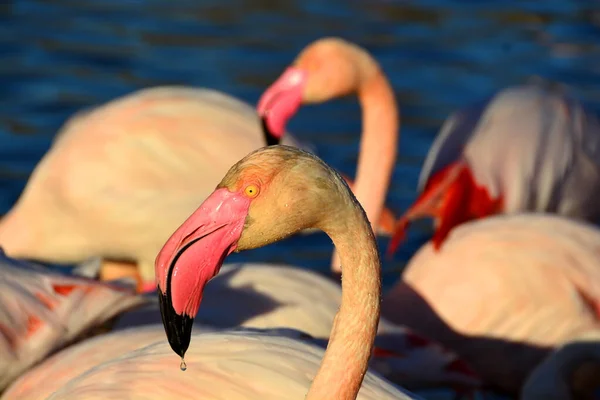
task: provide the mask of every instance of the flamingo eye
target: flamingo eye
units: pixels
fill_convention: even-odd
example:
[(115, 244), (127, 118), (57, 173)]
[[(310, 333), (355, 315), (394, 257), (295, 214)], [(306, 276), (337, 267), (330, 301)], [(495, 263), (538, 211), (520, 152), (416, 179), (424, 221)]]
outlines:
[(250, 198), (254, 198), (258, 195), (260, 191), (258, 187), (258, 186), (252, 184), (247, 186), (246, 187), (244, 190), (245, 195)]

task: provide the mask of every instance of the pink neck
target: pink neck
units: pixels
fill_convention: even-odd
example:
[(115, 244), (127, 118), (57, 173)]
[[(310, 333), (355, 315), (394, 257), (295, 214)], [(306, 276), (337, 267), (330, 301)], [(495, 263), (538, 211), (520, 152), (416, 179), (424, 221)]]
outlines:
[[(362, 109), (363, 128), (355, 182), (354, 193), (364, 209), (374, 230), (384, 208), (387, 193), (396, 158), (399, 133), (399, 112), (393, 91), (387, 79), (378, 66), (374, 65), (375, 72), (369, 74), (359, 83), (358, 94)], [(332, 264), (334, 270), (340, 267), (335, 253)]]
[(393, 91), (383, 72), (378, 70), (376, 74), (365, 81), (359, 89), (359, 97), (362, 107), (363, 129), (357, 170), (355, 195), (365, 210), (372, 225), (378, 221), (383, 209), (390, 180), (396, 159), (399, 131), (399, 117), (397, 105)]
[(350, 207), (353, 212), (336, 219), (337, 226), (322, 227), (324, 231), (331, 237), (339, 253), (344, 266), (342, 277), (342, 299), (340, 309), (335, 318), (329, 342), (323, 361), (306, 398), (308, 400), (320, 399), (355, 400), (368, 367), (368, 363), (373, 346), (379, 320), (381, 291), (380, 278), (380, 260), (374, 237), (364, 213), (357, 207)]

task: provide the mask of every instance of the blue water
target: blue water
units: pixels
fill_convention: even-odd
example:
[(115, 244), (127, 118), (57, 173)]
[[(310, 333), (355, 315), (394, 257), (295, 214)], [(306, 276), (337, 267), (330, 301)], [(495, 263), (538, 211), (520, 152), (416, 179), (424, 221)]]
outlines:
[[(0, 4), (0, 213), (6, 212), (16, 200), (34, 166), (48, 148), (61, 123), (78, 110), (148, 86), (175, 84), (213, 87), (255, 104), (260, 94), (308, 42), (323, 36), (337, 35), (367, 47), (378, 60), (392, 82), (401, 106), (402, 122), (400, 153), (388, 198), (388, 206), (399, 215), (414, 199), (419, 169), (439, 126), (450, 112), (506, 86), (522, 83), (534, 77), (560, 82), (597, 109), (600, 105), (600, 3), (596, 1), (488, 1), (316, 0), (295, 1), (241, 0), (159, 0), (63, 0), (45, 1), (17, 0)], [(301, 140), (312, 142), (322, 159), (346, 174), (354, 175), (361, 124), (356, 98), (347, 98), (316, 106), (304, 107), (291, 122), (290, 128)], [(282, 262), (327, 271), (332, 245), (325, 235), (294, 238), (266, 248), (233, 256), (232, 260), (257, 260)], [(415, 229), (398, 255), (384, 264), (385, 287), (393, 282), (407, 259), (427, 237), (426, 229)]]

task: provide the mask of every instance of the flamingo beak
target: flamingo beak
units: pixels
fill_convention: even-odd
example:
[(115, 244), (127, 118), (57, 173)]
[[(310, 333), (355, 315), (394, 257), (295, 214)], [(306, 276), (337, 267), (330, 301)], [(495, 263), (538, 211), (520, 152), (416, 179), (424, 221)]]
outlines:
[(221, 188), (214, 191), (202, 204), (171, 236), (158, 254), (155, 263), (155, 272), (157, 280), (160, 309), (164, 327), (170, 344), (173, 351), (183, 357), (189, 346), (194, 318), (198, 312), (205, 284), (218, 273), (225, 258), (237, 248), (237, 242), (241, 236), (250, 205), (250, 199), (242, 194)]
[(296, 67), (289, 67), (264, 93), (261, 97), (258, 103), (257, 110), (263, 122), (263, 130), (265, 133), (268, 145), (278, 144), (285, 132), (285, 129), (288, 121), (297, 111), (302, 102), (302, 95), (307, 79), (307, 73), (303, 70)]

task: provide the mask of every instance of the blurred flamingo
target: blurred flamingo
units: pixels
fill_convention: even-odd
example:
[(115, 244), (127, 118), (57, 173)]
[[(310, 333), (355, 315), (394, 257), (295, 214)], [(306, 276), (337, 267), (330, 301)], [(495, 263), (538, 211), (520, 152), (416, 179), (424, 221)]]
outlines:
[[(201, 307), (195, 319), (204, 326), (226, 329), (241, 327), (268, 329), (283, 327), (296, 330), (313, 338), (312, 342), (325, 346), (333, 325), (333, 320), (339, 309), (342, 295), (340, 285), (314, 272), (282, 265), (258, 264), (229, 264), (222, 267), (218, 273), (205, 288)], [(381, 318), (379, 322), (375, 346), (370, 362), (371, 368), (393, 382), (413, 390), (441, 386), (450, 387), (457, 392), (468, 392), (478, 388), (481, 382), (472, 369), (453, 352), (422, 335)], [(161, 323), (158, 301), (118, 316), (113, 329), (122, 329), (136, 326)]]
[(50, 272), (38, 266), (8, 258), (0, 248), (0, 392), (22, 373), (52, 353), (58, 350), (121, 312), (141, 304), (145, 301), (126, 289), (78, 277), (72, 277)]
[(435, 221), (434, 247), (438, 250), (452, 228), (466, 221), (498, 213), (513, 213), (525, 211), (549, 212), (586, 220), (596, 220), (600, 215), (600, 203), (596, 201), (600, 194), (600, 123), (596, 115), (576, 100), (554, 89), (531, 84), (504, 89), (487, 100), (457, 112), (448, 118), (430, 149), (419, 178), (419, 197), (398, 222), (395, 235), (390, 243), (389, 253), (393, 252), (403, 238), (410, 221), (431, 216)]
[[(69, 381), (88, 369), (126, 353), (164, 339), (164, 328), (159, 325), (148, 328), (144, 325), (161, 323), (158, 302), (128, 294), (126, 290), (80, 278), (64, 276), (0, 254), (0, 334), (0, 391), (19, 376), (18, 380), (10, 385), (0, 399), (45, 399)], [(285, 335), (311, 342), (325, 348), (341, 295), (340, 286), (327, 279), (329, 293), (319, 297), (316, 291), (307, 293), (308, 299), (293, 294), (295, 290), (320, 278), (316, 274), (299, 269), (291, 269), (290, 274), (276, 275), (277, 269), (287, 267), (268, 265), (247, 266), (226, 265), (205, 291), (206, 297), (198, 317), (203, 331), (216, 331), (235, 326), (272, 328), (279, 326), (306, 328), (320, 337), (315, 339), (307, 333), (294, 329), (264, 331), (270, 335), (285, 331)], [(416, 389), (449, 385), (462, 393), (478, 389), (480, 381), (468, 367), (453, 353), (407, 329), (381, 321), (380, 330), (370, 362), (372, 368), (394, 382)], [(108, 329), (118, 333), (91, 340), (75, 345), (68, 344)], [(97, 270), (96, 263), (78, 266), (77, 273)], [(323, 323), (317, 325), (311, 320), (310, 309), (320, 303), (321, 309), (312, 316)], [(142, 325), (142, 330), (120, 335), (117, 331)], [(282, 290), (270, 290), (274, 286), (286, 288), (291, 295), (285, 296)], [(105, 328), (100, 326), (107, 320), (114, 317), (115, 321)], [(67, 345), (65, 349), (42, 362), (47, 356)], [(261, 283), (252, 277), (253, 271), (264, 279)], [(268, 298), (273, 291), (278, 298)]]
[[(164, 339), (164, 329), (159, 326), (148, 326), (116, 332), (91, 339), (67, 349), (41, 365), (49, 376), (41, 375), (39, 367), (24, 377), (1, 398), (4, 399), (53, 400), (83, 398), (91, 400), (111, 398), (126, 399), (163, 399), (167, 398), (215, 400), (219, 399), (236, 400), (260, 399), (265, 400), (287, 398), (302, 398), (317, 372), (324, 349), (301, 338), (296, 331), (267, 331), (243, 329), (214, 332), (209, 331), (193, 335), (194, 342), (186, 355), (187, 370), (183, 373)], [(356, 399), (360, 400), (415, 399), (419, 398), (386, 381), (368, 370)], [(94, 365), (91, 369), (87, 358), (92, 357)]]
[[(0, 396), (1, 400), (44, 400), (76, 378), (85, 374), (92, 368), (102, 368), (109, 363), (119, 363), (136, 352), (147, 352), (147, 346), (159, 347), (164, 341), (164, 328), (160, 325), (141, 325), (133, 328), (129, 327), (91, 338), (71, 346), (52, 356), (23, 375)], [(406, 383), (415, 389), (423, 390), (428, 387), (448, 384), (469, 389), (477, 388), (480, 383), (477, 378), (459, 369), (460, 364), (452, 353), (433, 351), (434, 347), (426, 345), (417, 346), (417, 335), (407, 334), (399, 339), (407, 339), (404, 346), (407, 351), (395, 356), (376, 348), (370, 363), (371, 368), (363, 385), (370, 388), (361, 390), (372, 390), (373, 371), (381, 372), (385, 368), (383, 376), (387, 377), (391, 374), (400, 382)], [(261, 360), (270, 360), (276, 357), (273, 353), (286, 352), (290, 349), (298, 351), (313, 351), (315, 345), (321, 348), (321, 354), (327, 344), (327, 339), (315, 339), (300, 331), (292, 329), (277, 329), (239, 328), (219, 329), (195, 322), (195, 329), (202, 329), (201, 339), (207, 333), (220, 333), (240, 344), (240, 335), (245, 334), (256, 335), (266, 345), (263, 349), (248, 346), (248, 352), (241, 357), (249, 362), (259, 362), (263, 368), (268, 368), (269, 363)], [(294, 339), (295, 343), (289, 340), (284, 340), (285, 348), (274, 350), (266, 346), (278, 345), (279, 336)], [(135, 376), (145, 370), (145, 366), (128, 365)], [(174, 368), (172, 356), (168, 355), (171, 360), (164, 370), (170, 370)], [(176, 379), (170, 383), (162, 382), (161, 385), (177, 385), (180, 381)], [(187, 355), (187, 362), (192, 374), (194, 367)], [(400, 348), (398, 340), (394, 340), (394, 348)], [(454, 393), (449, 391), (447, 398), (453, 398)], [(192, 344), (191, 351), (200, 350)], [(156, 359), (149, 358), (152, 363), (157, 363)], [(126, 313), (123, 318), (128, 319)]]
[(431, 338), (457, 352), (488, 385), (516, 394), (534, 367), (545, 358), (550, 350), (587, 332), (600, 329), (600, 230), (586, 223), (548, 214), (514, 214), (490, 217), (462, 224), (451, 232), (441, 250), (436, 251), (434, 243), (430, 242), (421, 248), (410, 261), (403, 273), (401, 281), (386, 295), (382, 305), (383, 312), (388, 320), (428, 334)]
[[(170, 87), (142, 90), (71, 118), (56, 138), (51, 149), (36, 167), (21, 197), (0, 223), (0, 243), (11, 256), (60, 263), (79, 262), (94, 256), (100, 256), (109, 261), (102, 275), (107, 280), (126, 274), (137, 274), (131, 263), (137, 264), (142, 288), (154, 289), (153, 261), (156, 254), (168, 236), (214, 188), (229, 166), (253, 150), (266, 144), (256, 111), (244, 102), (213, 90)], [(394, 224), (393, 214), (381, 210), (395, 156), (398, 118), (393, 92), (374, 59), (363, 49), (338, 39), (322, 39), (310, 45), (301, 55), (302, 79), (296, 88), (302, 96), (297, 99), (286, 92), (268, 101), (263, 99), (260, 107), (265, 127), (273, 127), (274, 140), (297, 144), (279, 125), (273, 125), (293, 101), (323, 101), (355, 90), (359, 93), (364, 109), (365, 128), (362, 140), (356, 187), (359, 198), (364, 199), (371, 221), (381, 221), (382, 230), (392, 231)], [(379, 140), (386, 145), (386, 152), (380, 153)], [(372, 194), (365, 195), (367, 185)]]
[[(275, 135), (282, 135), (288, 121), (303, 103), (319, 103), (351, 93), (357, 93), (362, 107), (363, 129), (356, 179), (356, 186), (352, 188), (371, 221), (379, 221), (383, 216), (387, 222), (394, 219), (382, 213), (386, 195), (396, 158), (399, 132), (399, 111), (392, 87), (377, 62), (363, 49), (353, 44), (338, 38), (325, 38), (316, 41), (303, 50), (292, 64), (265, 92), (259, 101), (258, 110), (268, 130)], [(338, 273), (342, 270), (339, 258), (335, 252), (332, 261), (332, 272)]]

